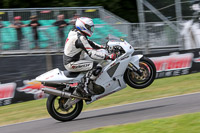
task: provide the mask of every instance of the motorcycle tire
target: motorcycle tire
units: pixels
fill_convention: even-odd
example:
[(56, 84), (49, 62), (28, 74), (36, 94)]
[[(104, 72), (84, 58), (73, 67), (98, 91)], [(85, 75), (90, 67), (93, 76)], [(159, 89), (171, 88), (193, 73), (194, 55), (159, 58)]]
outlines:
[[(139, 62), (140, 70), (142, 70), (142, 74), (141, 76), (137, 74), (138, 73), (131, 71), (128, 67), (126, 70), (124, 74), (124, 81), (131, 87), (137, 89), (142, 89), (148, 87), (150, 85), (151, 85), (155, 78), (156, 74), (156, 68), (153, 62), (148, 58), (143, 56), (140, 60)], [(146, 80), (141, 80), (146, 76), (148, 76), (148, 77), (144, 79)]]
[[(61, 110), (67, 114), (63, 114), (58, 111), (57, 110), (55, 107), (55, 105), (54, 105), (56, 101), (55, 100), (60, 97), (53, 95), (49, 95), (48, 99), (47, 100), (46, 106), (49, 114), (55, 119), (59, 121), (62, 121), (63, 122), (72, 120), (78, 116), (81, 112), (83, 107), (83, 101), (81, 100), (72, 106), (75, 106), (71, 112), (69, 114), (68, 111), (65, 112), (64, 108)], [(58, 100), (58, 103), (57, 103), (60, 109), (60, 106), (63, 106), (59, 104), (61, 104), (60, 100)], [(64, 98), (62, 99), (67, 99), (65, 98)]]

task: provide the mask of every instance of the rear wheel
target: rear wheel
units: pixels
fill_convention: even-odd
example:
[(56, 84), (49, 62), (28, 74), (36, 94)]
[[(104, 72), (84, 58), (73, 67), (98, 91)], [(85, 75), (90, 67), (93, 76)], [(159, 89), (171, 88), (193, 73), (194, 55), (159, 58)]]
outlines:
[(124, 79), (127, 84), (131, 87), (137, 89), (142, 89), (148, 87), (150, 85), (151, 85), (155, 78), (156, 74), (156, 69), (154, 64), (150, 59), (146, 57), (142, 57), (139, 62), (140, 69), (141, 75), (140, 75), (136, 72), (133, 71), (128, 68), (127, 69), (124, 74)]
[(81, 100), (75, 104), (69, 107), (64, 107), (64, 105), (68, 99), (66, 98), (58, 97), (60, 96), (49, 95), (48, 99), (47, 100), (47, 104), (46, 102), (47, 109), (50, 115), (55, 119), (61, 121), (69, 121), (75, 118), (81, 113), (83, 106), (83, 101)]

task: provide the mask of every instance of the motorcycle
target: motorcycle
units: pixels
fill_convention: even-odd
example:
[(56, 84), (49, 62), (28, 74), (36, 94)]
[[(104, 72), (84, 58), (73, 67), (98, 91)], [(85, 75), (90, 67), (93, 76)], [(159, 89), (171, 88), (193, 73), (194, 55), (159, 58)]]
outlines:
[(89, 104), (99, 99), (109, 95), (127, 87), (128, 84), (132, 88), (138, 89), (142, 89), (147, 87), (152, 84), (155, 78), (156, 74), (156, 69), (154, 63), (148, 58), (142, 55), (134, 55), (134, 48), (127, 42), (119, 38), (113, 36), (109, 36), (106, 45), (106, 49), (100, 49), (107, 54), (112, 53), (116, 53), (117, 57), (114, 61), (108, 60), (102, 60), (98, 61), (102, 66), (103, 68), (98, 77), (94, 83), (90, 83), (86, 86), (88, 91), (93, 92), (93, 94), (90, 98), (82, 96), (77, 90), (77, 86), (82, 83), (83, 79), (87, 72), (70, 72), (66, 70), (62, 71), (57, 68), (47, 72), (37, 77), (36, 76), (36, 80), (42, 83), (46, 87), (41, 89), (46, 93), (50, 94), (47, 100), (46, 106), (49, 114), (55, 119), (61, 121), (69, 121), (77, 117), (81, 113), (83, 106), (83, 101)]

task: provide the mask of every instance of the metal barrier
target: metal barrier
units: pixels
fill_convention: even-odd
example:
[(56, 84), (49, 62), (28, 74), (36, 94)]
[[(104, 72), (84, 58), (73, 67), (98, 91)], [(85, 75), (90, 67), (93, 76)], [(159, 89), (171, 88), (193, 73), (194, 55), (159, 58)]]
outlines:
[[(177, 49), (182, 48), (182, 45), (178, 44), (178, 33), (173, 30), (166, 24), (159, 22), (155, 22), (157, 23), (146, 23), (146, 27), (147, 39), (143, 40), (140, 29), (139, 24), (135, 23), (113, 24), (109, 23), (105, 24), (96, 24), (95, 27), (95, 33), (91, 39), (91, 40), (96, 41), (99, 43), (103, 43), (106, 37), (106, 33), (103, 37), (101, 32), (100, 34), (100, 29), (105, 30), (106, 26), (109, 26), (107, 30), (106, 29), (107, 34), (115, 34), (119, 37), (123, 38), (129, 42), (135, 47), (142, 50), (144, 52), (147, 47), (148, 51), (157, 47), (158, 48), (175, 48)], [(45, 49), (63, 49), (64, 44), (61, 44), (64, 42), (61, 42), (57, 32), (57, 27), (51, 26), (40, 26), (38, 29), (40, 39), (39, 40), (40, 48)], [(8, 42), (2, 41), (2, 38), (0, 38), (0, 49), (5, 50), (6, 50), (6, 48), (2, 48), (2, 46), (9, 45), (11, 46), (7, 50), (12, 50), (16, 49), (15, 46), (17, 42), (16, 35), (17, 34), (13, 34), (9, 33), (11, 28), (13, 32), (15, 32), (15, 28), (6, 27), (0, 29), (0, 36), (6, 36), (6, 38), (13, 39), (13, 41)], [(34, 49), (34, 43), (32, 29), (29, 27), (24, 27), (23, 29), (22, 27), (24, 37), (22, 41), (21, 48), (23, 50), (27, 50)], [(68, 33), (73, 26), (67, 26), (65, 29), (65, 35), (66, 35), (64, 39), (66, 39)], [(10, 30), (6, 30), (6, 29), (10, 29)]]
[[(123, 38), (125, 39), (136, 48), (139, 49), (141, 49), (144, 53), (146, 48), (147, 51), (151, 51), (153, 49), (168, 49), (175, 50), (183, 48), (182, 44), (183, 43), (178, 41), (182, 40), (182, 37), (178, 35), (181, 34), (177, 32), (170, 28), (168, 24), (161, 22), (153, 22), (149, 23), (145, 23), (146, 29), (145, 33), (146, 33), (147, 36), (144, 40), (142, 35), (143, 31), (141, 31), (139, 23), (133, 23), (115, 24), (108, 24), (110, 25), (117, 29), (126, 35), (128, 35)], [(175, 22), (174, 22), (175, 24), (177, 23)]]
[[(177, 45), (178, 33), (173, 30), (166, 24), (162, 22), (157, 22), (153, 23), (146, 23), (146, 30), (147, 36), (146, 40), (145, 40), (148, 45), (148, 47), (153, 47), (157, 46), (159, 47), (164, 46), (168, 46)], [(132, 32), (130, 36), (130, 41), (133, 41), (135, 46), (137, 47), (141, 46), (141, 45), (143, 41), (140, 35), (141, 35), (140, 31), (139, 24), (132, 24)]]
[[(106, 34), (113, 34), (118, 33), (116, 35), (125, 39), (138, 49), (142, 50), (144, 52), (149, 53), (146, 51), (152, 51), (152, 49), (178, 49), (182, 48), (182, 44), (180, 41), (181, 39), (180, 34), (173, 30), (166, 23), (162, 22), (148, 23), (144, 23), (146, 29), (145, 31), (140, 28), (141, 24), (137, 23), (131, 23), (117, 16), (106, 10), (102, 7), (61, 7), (57, 8), (31, 8), (9, 9), (0, 9), (0, 15), (3, 21), (7, 21), (12, 22), (14, 16), (21, 16), (23, 21), (27, 21), (31, 15), (37, 15), (39, 20), (56, 20), (57, 14), (64, 14), (66, 19), (70, 19), (77, 12), (80, 16), (84, 16), (94, 18), (100, 18), (103, 22), (94, 26), (98, 29), (95, 31), (94, 37), (90, 39), (99, 43), (103, 43)], [(46, 49), (51, 49), (58, 50), (63, 49), (63, 45), (60, 40), (57, 33), (56, 27), (53, 27), (50, 25), (46, 26), (40, 26), (39, 29), (40, 38), (39, 42), (42, 46), (39, 48)], [(5, 27), (0, 29), (0, 36), (5, 35), (9, 39), (14, 39), (11, 42), (7, 41), (2, 41), (2, 38), (0, 38), (0, 50), (12, 50), (16, 49), (15, 46), (17, 42), (16, 38), (16, 34), (9, 33), (9, 30), (5, 30), (6, 28), (11, 29), (7, 24)], [(33, 38), (32, 31), (29, 26), (22, 29), (24, 30), (24, 37), (22, 41), (22, 45), (21, 50), (29, 50), (34, 48), (34, 42)], [(72, 26), (67, 26), (65, 29), (66, 38), (68, 33)], [(144, 39), (143, 33), (147, 36)], [(172, 22), (176, 25), (178, 22)], [(13, 28), (11, 32), (15, 32)], [(106, 31), (99, 29), (107, 29)], [(6, 46), (3, 48), (1, 47)]]

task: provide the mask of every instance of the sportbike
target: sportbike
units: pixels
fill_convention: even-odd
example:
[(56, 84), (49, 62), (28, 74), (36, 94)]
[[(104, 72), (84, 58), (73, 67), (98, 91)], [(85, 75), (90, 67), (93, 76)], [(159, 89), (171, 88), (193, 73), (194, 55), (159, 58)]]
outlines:
[(93, 92), (92, 98), (85, 97), (77, 91), (77, 87), (83, 82), (83, 79), (87, 72), (70, 72), (66, 70), (62, 71), (57, 68), (47, 72), (37, 77), (36, 80), (40, 82), (46, 87), (42, 89), (45, 93), (50, 94), (47, 100), (47, 109), (50, 115), (57, 120), (62, 121), (68, 121), (73, 119), (77, 117), (81, 113), (83, 106), (83, 101), (89, 104), (97, 100), (127, 87), (128, 84), (131, 88), (140, 89), (145, 88), (148, 86), (154, 81), (156, 73), (156, 69), (154, 63), (148, 58), (142, 55), (134, 55), (134, 48), (127, 42), (118, 38), (113, 36), (109, 36), (106, 45), (106, 49), (101, 49), (101, 52), (105, 52), (106, 54), (113, 53), (117, 54), (117, 58), (113, 61), (109, 60), (102, 60), (98, 61), (102, 66), (103, 68), (95, 82), (91, 82), (86, 85), (87, 89)]

